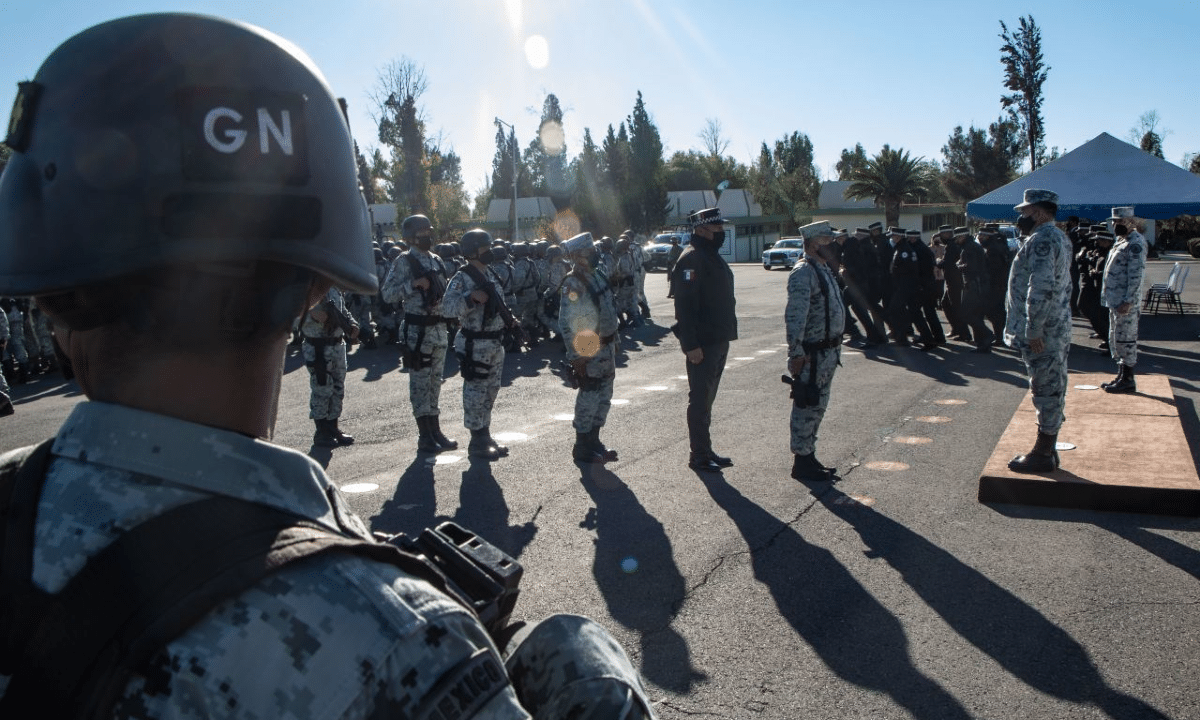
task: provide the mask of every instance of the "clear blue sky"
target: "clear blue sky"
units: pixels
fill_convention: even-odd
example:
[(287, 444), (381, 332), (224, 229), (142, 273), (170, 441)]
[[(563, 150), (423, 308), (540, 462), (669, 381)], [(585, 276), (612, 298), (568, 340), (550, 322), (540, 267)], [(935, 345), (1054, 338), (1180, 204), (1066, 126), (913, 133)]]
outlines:
[[(902, 3), (871, 0), (814, 3), (795, 0), (341, 0), (146, 2), (135, 0), (6, 0), (0, 7), (4, 44), (0, 59), (0, 102), (9, 107), (19, 81), (31, 78), (46, 55), (65, 38), (98, 22), (128, 14), (172, 10), (227, 16), (260, 25), (295, 42), (314, 58), (336, 92), (349, 100), (353, 129), (364, 152), (378, 143), (367, 96), (383, 65), (406, 56), (424, 68), (430, 85), (422, 100), (429, 129), (462, 157), (468, 191), (475, 192), (491, 172), (496, 116), (515, 125), (523, 149), (532, 139), (546, 92), (557, 94), (564, 108), (568, 156), (578, 154), (585, 126), (597, 141), (629, 114), (640, 89), (668, 152), (703, 147), (699, 135), (709, 117), (721, 121), (730, 156), (752, 163), (761, 144), (800, 130), (813, 140), (818, 168), (828, 180), (842, 151), (860, 141), (871, 155), (886, 143), (935, 160), (955, 125), (985, 125), (1000, 116), (999, 20), (1015, 27), (1020, 16), (1032, 13), (1041, 30), (1049, 77), (1044, 87), (1047, 145), (1071, 150), (1104, 131), (1124, 140), (1143, 112), (1158, 111), (1167, 161), (1180, 163), (1185, 153), (1200, 151), (1200, 113), (1196, 105), (1197, 59), (1188, 43), (1200, 23), (1200, 2), (1187, 1), (994, 3), (970, 0)], [(544, 39), (549, 58), (543, 68), (532, 65), (525, 48), (532, 35)]]

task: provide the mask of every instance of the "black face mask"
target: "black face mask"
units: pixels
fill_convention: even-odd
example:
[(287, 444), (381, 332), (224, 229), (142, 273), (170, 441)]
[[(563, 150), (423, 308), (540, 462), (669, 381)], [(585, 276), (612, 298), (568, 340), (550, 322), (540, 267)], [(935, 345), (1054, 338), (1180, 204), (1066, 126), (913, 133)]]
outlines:
[(432, 237), (417, 236), (415, 240), (417, 247), (424, 251), (428, 251), (432, 246)]
[(1114, 234), (1119, 236), (1123, 236), (1128, 235), (1129, 231), (1127, 226), (1122, 224), (1115, 224), (1114, 227)]
[(1016, 221), (1016, 226), (1022, 234), (1027, 234), (1035, 227), (1035, 221), (1032, 217), (1026, 216), (1022, 216)]
[(491, 264), (495, 259), (495, 255), (491, 248), (478, 253), (477, 259), (482, 263), (486, 265)]

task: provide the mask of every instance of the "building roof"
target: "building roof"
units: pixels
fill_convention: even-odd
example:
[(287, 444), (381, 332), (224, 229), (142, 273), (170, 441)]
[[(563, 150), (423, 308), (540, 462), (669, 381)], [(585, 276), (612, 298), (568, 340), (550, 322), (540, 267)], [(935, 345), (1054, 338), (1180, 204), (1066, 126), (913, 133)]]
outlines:
[(846, 199), (844, 194), (853, 181), (826, 181), (822, 183), (818, 199), (818, 208), (822, 210), (871, 209), (875, 209), (874, 199), (866, 199), (854, 201)]
[[(519, 220), (548, 218), (552, 219), (556, 217), (557, 211), (553, 203), (549, 197), (518, 197), (517, 202), (517, 216)], [(489, 205), (485, 222), (507, 222), (509, 218), (510, 199), (492, 199)]]

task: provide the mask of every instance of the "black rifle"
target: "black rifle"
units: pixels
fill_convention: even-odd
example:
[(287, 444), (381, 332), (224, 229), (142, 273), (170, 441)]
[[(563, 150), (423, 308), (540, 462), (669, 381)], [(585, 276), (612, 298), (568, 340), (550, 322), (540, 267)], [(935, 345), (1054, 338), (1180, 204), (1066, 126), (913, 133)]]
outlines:
[(484, 291), (488, 296), (486, 313), (500, 316), (507, 329), (518, 337), (522, 345), (529, 346), (529, 339), (527, 334), (505, 303), (494, 283), (488, 280), (484, 274), (476, 267), (469, 262), (462, 269), (478, 288)]

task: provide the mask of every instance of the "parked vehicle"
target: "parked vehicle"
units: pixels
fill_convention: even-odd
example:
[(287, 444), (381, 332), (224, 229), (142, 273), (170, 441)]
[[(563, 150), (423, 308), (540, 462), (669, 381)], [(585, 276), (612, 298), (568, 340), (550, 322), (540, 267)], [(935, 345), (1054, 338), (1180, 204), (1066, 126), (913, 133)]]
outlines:
[(646, 256), (645, 265), (646, 271), (659, 270), (666, 270), (668, 266), (668, 258), (671, 247), (671, 238), (677, 238), (681, 249), (686, 249), (690, 241), (690, 234), (681, 232), (659, 233), (644, 249)]
[(764, 270), (771, 270), (776, 267), (792, 268), (804, 255), (804, 246), (803, 239), (798, 237), (785, 237), (763, 251), (762, 256)]

